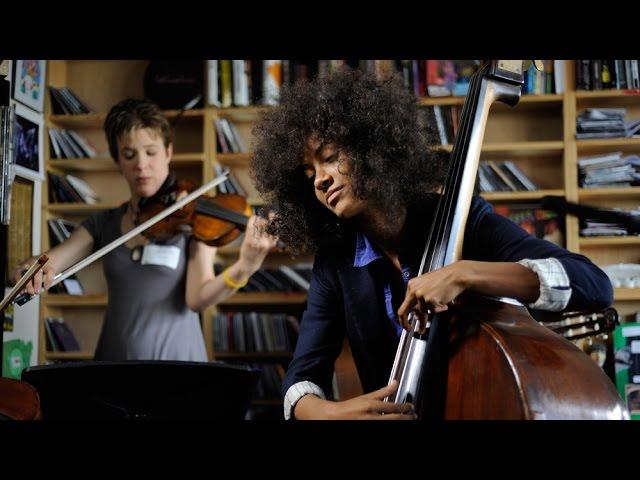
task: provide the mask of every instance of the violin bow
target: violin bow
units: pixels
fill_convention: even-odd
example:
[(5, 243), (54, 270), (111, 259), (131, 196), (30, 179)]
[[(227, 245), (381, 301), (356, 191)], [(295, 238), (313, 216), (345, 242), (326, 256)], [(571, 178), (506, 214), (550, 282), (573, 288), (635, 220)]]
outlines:
[(26, 284), (30, 282), (38, 271), (40, 271), (48, 261), (48, 257), (44, 254), (38, 258), (30, 268), (26, 270), (22, 277), (16, 284), (5, 298), (0, 303), (0, 313), (4, 312), (5, 310), (13, 301), (22, 290)]
[[(137, 235), (143, 231), (182, 207), (207, 191), (215, 187), (225, 181), (229, 173), (228, 168), (214, 179), (195, 190), (146, 221), (92, 254), (66, 270), (54, 276), (51, 286), (54, 286), (100, 258)], [(23, 305), (34, 297), (25, 293), (14, 299), (14, 304)], [(28, 282), (27, 279), (22, 286)], [(1, 305), (4, 305), (6, 298)], [(35, 275), (36, 270), (31, 276)], [(16, 289), (17, 285), (12, 291)]]

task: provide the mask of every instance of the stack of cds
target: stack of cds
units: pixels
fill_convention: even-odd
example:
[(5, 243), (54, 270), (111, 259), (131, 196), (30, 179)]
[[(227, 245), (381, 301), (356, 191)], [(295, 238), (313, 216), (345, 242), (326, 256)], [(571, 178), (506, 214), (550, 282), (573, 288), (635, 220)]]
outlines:
[(626, 108), (602, 108), (598, 109), (587, 109), (577, 117), (577, 128), (576, 139), (610, 138), (631, 137), (637, 134), (640, 130), (640, 120), (624, 120), (626, 113)]
[(578, 158), (579, 176), (579, 183), (582, 188), (620, 188), (634, 186), (640, 183), (640, 157), (636, 155), (628, 155), (623, 157), (622, 152), (614, 152), (610, 153), (602, 154)]

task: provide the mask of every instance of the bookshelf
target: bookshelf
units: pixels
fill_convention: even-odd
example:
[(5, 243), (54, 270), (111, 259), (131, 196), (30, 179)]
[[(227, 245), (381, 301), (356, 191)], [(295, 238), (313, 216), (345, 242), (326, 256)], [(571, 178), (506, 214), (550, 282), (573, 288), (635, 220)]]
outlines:
[[(578, 180), (578, 157), (616, 151), (626, 154), (640, 153), (640, 138), (621, 138), (576, 140), (576, 116), (587, 108), (627, 108), (627, 118), (640, 118), (640, 92), (619, 90), (584, 91), (576, 89), (575, 61), (565, 61), (565, 81), (564, 94), (524, 95), (514, 109), (497, 103), (491, 106), (480, 160), (510, 159), (530, 178), (540, 186), (541, 190), (530, 192), (489, 192), (480, 194), (495, 205), (532, 202), (546, 195), (564, 196), (569, 201), (592, 205), (602, 208), (638, 208), (640, 204), (640, 187), (616, 188), (580, 188)], [(578, 219), (569, 215), (565, 219), (565, 246), (571, 251), (585, 255), (600, 266), (616, 263), (640, 263), (640, 236), (615, 237), (580, 237)], [(614, 306), (620, 315), (621, 321), (631, 320), (630, 316), (640, 311), (640, 288), (614, 288)], [(462, 104), (462, 98), (445, 97), (420, 99), (420, 106), (458, 106)], [(452, 145), (445, 145), (443, 149), (451, 151)]]
[[(74, 130), (87, 140), (97, 151), (95, 158), (53, 158), (49, 136), (45, 134), (45, 171), (60, 175), (71, 174), (87, 182), (101, 199), (97, 204), (73, 203), (57, 203), (47, 194), (43, 195), (42, 246), (44, 251), (51, 246), (47, 221), (58, 216), (78, 223), (93, 212), (115, 208), (128, 198), (128, 189), (109, 153), (103, 127), (107, 112), (112, 105), (127, 97), (144, 97), (144, 75), (149, 61), (130, 60), (126, 61), (60, 60), (48, 62), (47, 85), (69, 88), (96, 113), (68, 115), (53, 114), (50, 92), (46, 93), (45, 114), (47, 129), (63, 129)], [(45, 293), (40, 311), (38, 363), (85, 360), (92, 359), (108, 303), (106, 284), (100, 260), (77, 274), (86, 292), (81, 296)], [(178, 175), (199, 185), (214, 177), (213, 162), (230, 167), (248, 194), (249, 203), (255, 206), (262, 204), (248, 178), (249, 154), (216, 154), (216, 135), (214, 120), (224, 117), (234, 122), (246, 143), (250, 143), (251, 129), (263, 107), (251, 107), (220, 109), (207, 106), (198, 109), (186, 110), (174, 126), (174, 152), (171, 167)], [(292, 351), (250, 353), (216, 352), (213, 348), (212, 317), (219, 311), (253, 310), (271, 312), (283, 311), (299, 317), (306, 302), (306, 293), (238, 293), (221, 304), (202, 313), (201, 321), (209, 359), (234, 362), (286, 364), (291, 360)], [(63, 317), (81, 344), (78, 352), (55, 352), (48, 350), (44, 322), (45, 317)], [(233, 262), (239, 253), (239, 242), (221, 250), (218, 260), (224, 263)], [(178, 110), (164, 110), (170, 121), (178, 116)], [(282, 403), (280, 399), (262, 400), (265, 406)], [(277, 253), (269, 261), (272, 266), (280, 264)], [(49, 178), (44, 183), (45, 192), (50, 192)]]
[[(575, 179), (571, 186), (571, 196), (568, 200), (604, 208), (621, 208), (626, 209), (637, 208), (640, 204), (640, 187), (616, 188), (579, 188), (577, 182), (577, 157), (617, 151), (622, 151), (625, 155), (640, 152), (640, 138), (575, 139), (576, 126), (575, 117), (587, 108), (627, 108), (627, 118), (640, 118), (640, 92), (636, 90), (618, 90), (614, 89), (596, 90), (584, 90), (576, 89), (576, 64), (573, 60), (567, 64), (566, 72), (569, 76), (567, 86), (571, 87), (566, 93), (567, 101), (571, 104), (573, 122), (567, 122), (567, 139), (565, 147), (565, 161), (568, 170), (575, 174), (570, 178)], [(581, 238), (578, 234), (577, 221), (572, 220), (573, 250), (587, 256), (598, 265), (605, 265), (617, 263), (640, 263), (640, 237), (635, 236), (617, 237), (601, 237)], [(631, 320), (630, 316), (640, 311), (640, 288), (614, 288), (614, 306), (620, 315), (621, 321)]]
[[(640, 201), (640, 188), (604, 189), (581, 189), (578, 185), (577, 156), (616, 150), (635, 152), (640, 151), (640, 139), (575, 140), (576, 114), (591, 106), (625, 106), (630, 109), (630, 116), (640, 116), (640, 96), (615, 90), (576, 91), (574, 62), (566, 60), (564, 94), (524, 95), (515, 109), (499, 103), (492, 105), (480, 160), (511, 160), (542, 189), (533, 191), (483, 193), (484, 198), (497, 205), (535, 201), (546, 195), (561, 195), (572, 201), (603, 206), (637, 206)], [(96, 158), (53, 159), (50, 155), (49, 137), (45, 135), (45, 163), (47, 171), (77, 175), (95, 188), (102, 200), (97, 205), (49, 203), (49, 195), (43, 195), (42, 250), (50, 248), (47, 220), (60, 216), (78, 222), (94, 211), (117, 207), (127, 197), (127, 188), (108, 152), (102, 127), (108, 108), (127, 96), (143, 97), (143, 80), (148, 61), (123, 61), (61, 60), (48, 62), (48, 85), (70, 88), (97, 113), (78, 115), (53, 115), (49, 98), (45, 103), (46, 127), (77, 130), (100, 151)], [(214, 164), (231, 168), (254, 207), (262, 204), (250, 181), (248, 173), (252, 139), (251, 130), (261, 114), (271, 107), (259, 106), (218, 108), (207, 105), (205, 91), (205, 107), (185, 112), (176, 127), (172, 167), (178, 174), (199, 184), (214, 177)], [(88, 293), (82, 297), (63, 295), (45, 294), (41, 305), (40, 322), (39, 363), (91, 358), (108, 302), (101, 261), (77, 274)], [(210, 360), (288, 363), (291, 353), (255, 355), (214, 351), (212, 318), (219, 311), (283, 311), (299, 316), (304, 309), (306, 294), (239, 293), (214, 308), (208, 309), (201, 315), (205, 342)], [(640, 261), (637, 238), (579, 238), (577, 219), (569, 216), (566, 220), (565, 237), (567, 249), (586, 255), (599, 264)], [(82, 352), (47, 352), (43, 321), (46, 316), (63, 316), (77, 335), (82, 348)], [(220, 118), (233, 122), (250, 151), (242, 153), (217, 153), (215, 123)], [(640, 289), (619, 289), (615, 290), (615, 306), (623, 316), (640, 310)], [(419, 98), (420, 107), (460, 107), (465, 99), (461, 97)], [(239, 252), (237, 243), (219, 249), (218, 255), (223, 263), (235, 259)], [(293, 262), (284, 255), (274, 254), (267, 258), (267, 266)], [(177, 110), (165, 111), (168, 118), (176, 118)], [(45, 193), (50, 189), (45, 180)], [(443, 145), (450, 152), (452, 145)]]

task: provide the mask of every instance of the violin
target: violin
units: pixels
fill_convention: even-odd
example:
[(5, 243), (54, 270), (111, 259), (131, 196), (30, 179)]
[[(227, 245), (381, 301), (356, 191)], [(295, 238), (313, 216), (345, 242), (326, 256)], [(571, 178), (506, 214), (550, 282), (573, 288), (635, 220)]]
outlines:
[[(141, 233), (148, 238), (165, 240), (179, 233), (189, 232), (198, 240), (210, 246), (223, 246), (238, 238), (246, 228), (252, 209), (244, 197), (236, 194), (219, 194), (215, 196), (203, 195), (159, 221)], [(176, 202), (182, 193), (191, 192), (195, 186), (191, 182), (183, 180), (177, 180), (172, 173), (157, 193), (151, 197), (141, 199), (138, 206), (139, 210), (135, 220), (136, 225), (143, 223)]]
[[(128, 232), (90, 255), (64, 271), (54, 276), (51, 286), (55, 285), (87, 266), (144, 231), (189, 203), (207, 191), (224, 182), (227, 178), (228, 172), (223, 172), (222, 174), (178, 200), (156, 215), (143, 222)], [(26, 293), (16, 296), (19, 291), (17, 284), (10, 294), (4, 298), (1, 304), (0, 313), (12, 302), (19, 305), (23, 305), (34, 297)], [(34, 276), (38, 268), (43, 267), (39, 259), (24, 275), (19, 283), (21, 287)], [(43, 260), (46, 261), (45, 255)]]

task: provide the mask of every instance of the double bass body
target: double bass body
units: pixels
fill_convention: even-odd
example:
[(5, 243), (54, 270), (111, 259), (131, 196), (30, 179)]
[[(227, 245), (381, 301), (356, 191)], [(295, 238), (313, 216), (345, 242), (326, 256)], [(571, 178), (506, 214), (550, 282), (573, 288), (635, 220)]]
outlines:
[[(462, 321), (455, 312), (452, 316), (444, 419), (512, 419), (541, 420), (564, 419), (628, 419), (628, 413), (613, 384), (600, 367), (574, 344), (535, 321), (529, 314), (525, 307), (485, 298), (475, 298), (468, 308), (462, 307), (466, 321)], [(458, 335), (465, 338), (456, 339)]]

